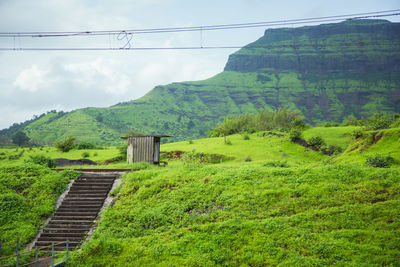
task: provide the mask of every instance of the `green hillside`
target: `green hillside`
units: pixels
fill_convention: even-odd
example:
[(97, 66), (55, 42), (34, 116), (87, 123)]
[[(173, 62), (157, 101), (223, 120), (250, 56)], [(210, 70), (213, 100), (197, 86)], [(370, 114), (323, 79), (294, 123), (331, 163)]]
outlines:
[(60, 114), (54, 112), (22, 126), (1, 131), (0, 135), (5, 134), (10, 137), (13, 132), (22, 129), (32, 138), (41, 143), (52, 142), (67, 135), (73, 135), (82, 140), (87, 140), (100, 144), (117, 144), (121, 142), (119, 137), (129, 129), (150, 134), (165, 134), (173, 136), (170, 141), (187, 140), (206, 136), (206, 132), (229, 115), (237, 115), (247, 113), (254, 113), (263, 108), (272, 109), (287, 107), (293, 110), (300, 110), (308, 122), (314, 124), (324, 121), (335, 121), (340, 122), (349, 115), (357, 117), (368, 117), (377, 112), (391, 114), (400, 110), (400, 24), (382, 20), (355, 20), (338, 23), (296, 28), (268, 29), (260, 39), (244, 47), (230, 56), (224, 72), (202, 81), (173, 83), (168, 85), (156, 87), (140, 99), (123, 103), (107, 108), (88, 108)]
[[(273, 266), (277, 265), (298, 266), (368, 266), (381, 265), (396, 266), (400, 255), (400, 153), (400, 127), (368, 132), (364, 127), (349, 126), (345, 127), (317, 127), (306, 129), (302, 135), (307, 140), (314, 136), (321, 136), (328, 145), (338, 145), (344, 149), (344, 153), (328, 156), (290, 141), (289, 134), (282, 132), (259, 131), (246, 136), (238, 134), (226, 136), (230, 143), (226, 144), (223, 137), (206, 138), (165, 144), (161, 145), (162, 159), (168, 161), (168, 167), (150, 166), (142, 163), (143, 170), (124, 175), (120, 186), (112, 193), (115, 197), (115, 203), (105, 210), (91, 239), (82, 248), (71, 253), (67, 266)], [(56, 196), (64, 190), (69, 171), (59, 175), (46, 168), (26, 163), (34, 154), (54, 157), (79, 158), (83, 152), (90, 152), (89, 158), (101, 162), (120, 154), (116, 148), (85, 150), (72, 150), (66, 153), (59, 152), (52, 148), (0, 149), (0, 192), (3, 220), (1, 225), (3, 241), (14, 240), (19, 234), (24, 245), (30, 241), (45, 218), (52, 212)], [(376, 168), (365, 165), (366, 160), (377, 155), (392, 156), (390, 168)], [(223, 159), (208, 163), (200, 160), (203, 156)], [(113, 163), (106, 167), (134, 167)], [(2, 251), (8, 256), (13, 253), (10, 247)], [(23, 262), (30, 262), (29, 255), (24, 255)], [(354, 131), (361, 131), (361, 135), (354, 136)], [(10, 257), (9, 264), (15, 259)]]
[[(165, 152), (181, 150), (189, 154), (195, 149), (206, 154), (217, 153), (234, 158), (219, 164), (194, 163), (190, 157), (170, 160), (167, 168), (152, 168), (124, 176), (122, 186), (116, 191), (117, 199), (114, 205), (106, 210), (91, 240), (80, 250), (73, 253), (68, 266), (277, 266), (354, 266), (397, 265), (400, 254), (400, 212), (400, 182), (400, 142), (393, 142), (400, 139), (399, 128), (381, 131), (386, 138), (382, 138), (362, 151), (357, 151), (359, 158), (378, 153), (391, 153), (398, 162), (389, 168), (374, 168), (364, 166), (365, 160), (350, 162), (352, 152), (347, 151), (340, 155), (329, 157), (290, 142), (288, 136), (278, 136), (261, 132), (251, 134), (249, 140), (244, 140), (241, 135), (230, 135), (231, 145), (225, 145), (223, 137), (196, 140), (163, 145), (161, 150)], [(350, 148), (362, 141), (353, 139), (350, 135), (355, 127), (325, 128), (318, 127), (307, 130), (304, 135), (323, 135), (327, 143), (335, 144), (342, 137), (342, 144)], [(252, 157), (251, 162), (244, 159), (248, 156)], [(386, 151), (390, 144), (392, 151)]]

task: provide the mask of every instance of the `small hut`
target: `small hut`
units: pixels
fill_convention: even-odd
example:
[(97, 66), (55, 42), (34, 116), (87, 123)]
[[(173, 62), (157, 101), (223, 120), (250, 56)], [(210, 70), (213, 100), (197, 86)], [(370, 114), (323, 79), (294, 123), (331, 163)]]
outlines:
[(147, 162), (153, 164), (160, 164), (160, 142), (161, 138), (170, 136), (159, 136), (139, 136), (123, 137), (128, 140), (127, 149), (127, 163), (130, 164), (136, 162)]

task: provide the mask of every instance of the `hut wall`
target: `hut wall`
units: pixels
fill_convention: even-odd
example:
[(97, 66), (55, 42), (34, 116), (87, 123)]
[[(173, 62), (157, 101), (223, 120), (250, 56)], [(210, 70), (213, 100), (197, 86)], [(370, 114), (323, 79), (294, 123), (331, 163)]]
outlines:
[(154, 157), (154, 150), (155, 146), (154, 141), (154, 137), (150, 136), (145, 136), (143, 137), (132, 137), (128, 138), (127, 155), (127, 163), (129, 164), (135, 162), (144, 162), (153, 163)]

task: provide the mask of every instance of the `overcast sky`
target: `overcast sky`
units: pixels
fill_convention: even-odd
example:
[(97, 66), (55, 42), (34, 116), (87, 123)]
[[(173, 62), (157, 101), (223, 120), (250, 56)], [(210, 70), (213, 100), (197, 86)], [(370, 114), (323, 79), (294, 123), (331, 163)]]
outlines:
[[(0, 51), (0, 129), (6, 128), (16, 122), (21, 122), (52, 109), (68, 111), (78, 108), (89, 107), (104, 107), (139, 98), (149, 91), (155, 86), (175, 82), (206, 79), (222, 71), (228, 58), (236, 49), (222, 50), (122, 51)], [(400, 0), (338, 0), (334, 1), (318, 0), (282, 0), (278, 1), (268, 0), (118, 0), (111, 1), (100, 0), (0, 0), (0, 32), (118, 30), (228, 24), (305, 18), (387, 10), (400, 8)], [(184, 46), (245, 45), (256, 40), (263, 35), (265, 28), (204, 32), (151, 34), (135, 35), (129, 43), (123, 36), (48, 38), (0, 38), (0, 47), (122, 47), (129, 44), (133, 47), (169, 47)], [(400, 21), (400, 16), (385, 18), (392, 21)]]

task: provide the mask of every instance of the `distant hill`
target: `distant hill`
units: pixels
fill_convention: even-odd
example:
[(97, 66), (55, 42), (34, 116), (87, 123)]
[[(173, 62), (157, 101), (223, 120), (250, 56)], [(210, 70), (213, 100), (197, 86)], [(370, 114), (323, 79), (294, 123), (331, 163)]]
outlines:
[(230, 56), (224, 71), (211, 78), (202, 81), (174, 83), (156, 87), (140, 99), (123, 103), (107, 108), (85, 108), (66, 113), (51, 112), (34, 120), (0, 131), (0, 135), (10, 136), (18, 130), (23, 130), (31, 139), (44, 143), (51, 143), (67, 135), (74, 135), (80, 140), (92, 141), (98, 144), (120, 144), (120, 136), (130, 129), (151, 134), (166, 134), (174, 136), (169, 140), (186, 140), (205, 136), (207, 130), (213, 127), (227, 116), (256, 112), (262, 108), (276, 109), (282, 107), (300, 110), (309, 122), (314, 124), (323, 121), (334, 121), (341, 122), (346, 116), (367, 117), (377, 112), (390, 114), (400, 111), (400, 23), (393, 23), (383, 20), (354, 20), (332, 24), (295, 28), (268, 29), (260, 39), (244, 47)]

